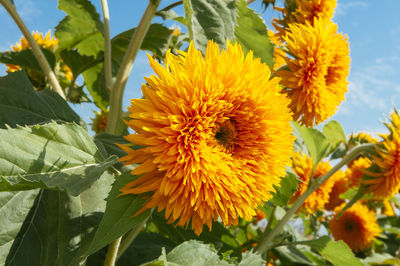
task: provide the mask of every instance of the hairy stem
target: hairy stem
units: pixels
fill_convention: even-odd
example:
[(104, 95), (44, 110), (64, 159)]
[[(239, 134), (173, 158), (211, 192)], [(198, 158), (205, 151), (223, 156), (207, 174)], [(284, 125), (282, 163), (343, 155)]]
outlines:
[(101, 0), (102, 8), (104, 23), (104, 62), (105, 80), (106, 90), (110, 93), (112, 85), (112, 58), (111, 45), (110, 32), (109, 11), (108, 4), (107, 0)]
[(13, 19), (16, 24), (19, 28), (28, 42), (31, 48), (34, 55), (38, 61), (39, 64), (50, 83), (52, 89), (58, 93), (62, 98), (66, 99), (65, 95), (58, 81), (47, 60), (42, 51), (30, 32), (20, 16), (19, 15), (15, 7), (10, 0), (0, 0), (0, 2)]
[(117, 259), (117, 255), (121, 240), (122, 237), (120, 237), (117, 239), (109, 245), (108, 249), (104, 263), (104, 266), (114, 266)]
[(327, 173), (310, 186), (296, 201), (274, 228), (267, 235), (258, 245), (255, 249), (257, 252), (263, 254), (268, 250), (274, 245), (273, 241), (275, 237), (279, 234), (284, 226), (302, 205), (308, 196), (316, 190), (331, 176), (336, 172), (343, 166), (349, 162), (353, 159), (359, 154), (374, 147), (376, 144), (364, 144), (354, 148), (349, 152), (348, 152), (344, 158)]
[(122, 100), (125, 86), (130, 73), (132, 69), (135, 58), (137, 54), (145, 36), (150, 26), (150, 24), (156, 12), (161, 0), (149, 0), (149, 3), (130, 41), (129, 45), (125, 54), (115, 82), (112, 87), (110, 98), (110, 109), (107, 127), (106, 132), (109, 133), (118, 135), (122, 134), (122, 129), (120, 125), (122, 124), (121, 118), (122, 114)]

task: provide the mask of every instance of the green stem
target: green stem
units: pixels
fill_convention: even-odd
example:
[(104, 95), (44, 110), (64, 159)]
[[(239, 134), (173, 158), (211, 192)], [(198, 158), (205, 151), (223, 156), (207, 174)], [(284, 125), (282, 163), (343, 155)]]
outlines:
[(8, 0), (0, 0), (0, 2), (13, 19), (16, 24), (19, 28), (28, 42), (31, 48), (33, 53), (47, 78), (53, 90), (57, 92), (62, 98), (66, 99), (65, 95), (58, 81), (47, 60), (42, 51), (30, 32), (25, 24), (19, 15), (14, 5)]
[(114, 266), (117, 259), (117, 255), (121, 240), (122, 237), (120, 237), (117, 239), (109, 245), (108, 249), (104, 263), (104, 266)]
[(147, 218), (143, 220), (140, 224), (136, 225), (126, 236), (122, 242), (118, 251), (117, 258), (118, 259), (123, 254), (140, 232), (145, 224), (146, 224), (147, 220), (151, 217), (152, 211), (151, 212)]
[(160, 10), (161, 11), (167, 11), (179, 5), (183, 4), (183, 1), (178, 1), (176, 2), (171, 4)]
[(112, 54), (111, 49), (110, 28), (110, 21), (108, 4), (107, 0), (101, 0), (103, 16), (104, 24), (104, 61), (105, 81), (106, 89), (109, 93), (111, 92), (112, 82)]
[(336, 172), (343, 166), (355, 158), (359, 154), (374, 147), (376, 144), (364, 144), (356, 147), (346, 154), (346, 156), (336, 165), (327, 173), (310, 186), (296, 201), (274, 228), (267, 235), (258, 245), (255, 249), (258, 253), (263, 254), (273, 246), (273, 241), (275, 237), (279, 234), (284, 226), (289, 220), (297, 211), (302, 205), (307, 197), (321, 186), (331, 176)]
[(270, 217), (269, 217), (267, 225), (262, 236), (261, 237), (260, 243), (261, 242), (262, 242), (265, 237), (266, 237), (272, 226), (272, 222), (275, 216), (276, 208), (276, 206), (274, 206), (271, 213)]
[(122, 100), (125, 86), (130, 73), (132, 69), (135, 58), (142, 44), (144, 38), (150, 26), (152, 20), (159, 5), (161, 0), (149, 0), (149, 3), (130, 41), (129, 45), (125, 54), (115, 82), (112, 87), (110, 98), (110, 109), (106, 132), (109, 133), (118, 135), (122, 134), (123, 127), (121, 127), (122, 123)]

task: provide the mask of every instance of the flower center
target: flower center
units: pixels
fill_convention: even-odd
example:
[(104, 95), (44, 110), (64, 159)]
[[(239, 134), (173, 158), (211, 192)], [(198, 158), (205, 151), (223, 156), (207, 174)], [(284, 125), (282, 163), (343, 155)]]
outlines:
[(226, 150), (228, 152), (232, 152), (237, 135), (237, 130), (236, 132), (234, 121), (232, 120), (226, 120), (225, 122), (220, 125), (219, 126), (216, 131), (215, 135), (215, 139), (216, 139), (219, 145), (223, 146)]
[(346, 230), (350, 232), (353, 232), (355, 228), (355, 225), (351, 222), (347, 222), (345, 225)]

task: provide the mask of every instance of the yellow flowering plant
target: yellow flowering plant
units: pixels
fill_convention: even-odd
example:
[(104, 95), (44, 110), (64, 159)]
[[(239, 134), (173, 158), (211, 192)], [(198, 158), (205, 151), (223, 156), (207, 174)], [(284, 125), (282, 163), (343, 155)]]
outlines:
[[(279, 15), (271, 19), (272, 28), (248, 5), (255, 1), (235, 0), (186, 0), (169, 3), (159, 0), (146, 1), (147, 7), (138, 24), (126, 31), (110, 36), (110, 16), (107, 0), (101, 0), (101, 16), (90, 0), (58, 0), (58, 6), (66, 15), (55, 28), (45, 33), (29, 30), (19, 14), (20, 7), (9, 0), (0, 0), (1, 4), (24, 36), (7, 51), (0, 51), (0, 61), (7, 71), (0, 79), (0, 265), (332, 265), (357, 265), (399, 262), (395, 248), (399, 246), (400, 172), (400, 116), (396, 109), (390, 116), (387, 134), (381, 134), (379, 139), (362, 132), (346, 137), (340, 122), (329, 120), (346, 97), (350, 64), (349, 40), (332, 20), (336, 0), (288, 0), (280, 7), (278, 1), (259, 0), (268, 9), (278, 10)], [(123, 106), (125, 88), (139, 50), (145, 50), (153, 73), (142, 78), (142, 98), (130, 99), (130, 106)], [(70, 106), (85, 101), (92, 102), (96, 109), (89, 125)]]

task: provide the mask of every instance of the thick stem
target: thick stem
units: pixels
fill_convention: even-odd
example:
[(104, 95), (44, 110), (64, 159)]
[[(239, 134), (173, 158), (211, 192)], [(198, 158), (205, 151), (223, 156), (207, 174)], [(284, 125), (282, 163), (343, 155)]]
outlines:
[(19, 28), (28, 42), (31, 48), (33, 53), (47, 78), (48, 79), (53, 90), (57, 92), (62, 98), (66, 99), (65, 95), (58, 81), (47, 60), (42, 51), (30, 32), (25, 24), (19, 15), (14, 5), (8, 0), (0, 0), (0, 2), (4, 7), (13, 19), (16, 24)]
[(114, 266), (117, 259), (117, 255), (121, 240), (122, 237), (120, 237), (117, 239), (109, 245), (108, 249), (104, 263), (104, 266)]
[(176, 2), (171, 4), (160, 10), (161, 11), (167, 11), (179, 5), (183, 4), (183, 1), (178, 1)]
[(118, 259), (123, 254), (140, 232), (147, 221), (151, 216), (152, 211), (147, 218), (143, 220), (140, 224), (136, 225), (126, 236), (122, 242), (118, 251), (117, 258)]
[(110, 109), (107, 127), (106, 132), (119, 135), (123, 132), (120, 126), (122, 123), (121, 119), (122, 105), (122, 99), (126, 82), (132, 69), (133, 63), (145, 36), (150, 26), (150, 24), (156, 12), (161, 0), (149, 0), (149, 3), (131, 39), (119, 71), (115, 82), (112, 87), (110, 98)]
[(306, 190), (304, 194), (299, 197), (285, 215), (278, 223), (273, 229), (259, 244), (255, 249), (258, 253), (262, 254), (272, 247), (274, 238), (279, 234), (284, 226), (289, 220), (297, 211), (302, 205), (307, 197), (321, 186), (331, 176), (336, 172), (343, 166), (355, 158), (360, 153), (369, 149), (373, 148), (376, 144), (364, 144), (354, 148), (336, 165), (327, 173), (319, 179)]
[(101, 0), (103, 16), (104, 20), (104, 62), (105, 80), (106, 90), (110, 93), (112, 85), (112, 58), (111, 45), (110, 32), (109, 11), (108, 4), (107, 0)]

